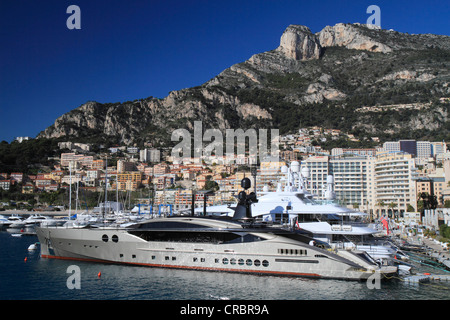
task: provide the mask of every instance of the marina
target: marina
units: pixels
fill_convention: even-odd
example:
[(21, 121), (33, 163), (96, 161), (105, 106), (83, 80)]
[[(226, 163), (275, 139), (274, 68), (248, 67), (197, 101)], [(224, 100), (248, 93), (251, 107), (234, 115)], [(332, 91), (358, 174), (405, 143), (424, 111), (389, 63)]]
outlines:
[[(81, 264), (85, 267), (118, 268), (126, 272), (136, 272), (135, 267), (148, 267), (153, 272), (184, 272), (219, 274), (223, 277), (229, 277), (223, 274), (237, 274), (244, 277), (267, 277), (274, 281), (279, 281), (283, 278), (296, 278), (335, 283), (336, 280), (344, 287), (350, 286), (347, 280), (356, 280), (361, 290), (364, 286), (370, 290), (396, 287), (400, 292), (406, 289), (400, 286), (416, 286), (437, 285), (444, 294), (438, 298), (448, 299), (450, 272), (447, 264), (450, 260), (447, 247), (435, 240), (401, 233), (398, 229), (390, 233), (381, 221), (378, 227), (359, 221), (365, 214), (330, 203), (320, 203), (304, 188), (303, 178), (307, 179), (307, 172), (301, 172), (294, 167), (285, 169), (284, 190), (280, 188), (275, 192), (264, 192), (257, 196), (251, 190), (251, 180), (244, 178), (241, 183), (243, 190), (238, 195), (236, 205), (204, 207), (194, 210), (189, 214), (172, 213), (168, 214), (101, 212), (96, 215), (84, 212), (66, 215), (62, 212), (47, 214), (29, 214), (25, 216), (3, 214), (2, 221), (6, 234), (11, 238), (20, 238), (27, 242), (25, 263), (37, 262), (68, 267)], [(206, 299), (224, 298), (224, 295), (211, 294)], [(99, 280), (105, 274), (103, 270), (96, 273)], [(331, 184), (328, 191), (331, 199), (333, 195)], [(325, 299), (340, 299), (332, 295)]]
[(363, 280), (376, 276), (381, 278), (397, 273), (397, 267), (378, 263), (364, 251), (359, 250), (331, 249), (324, 244), (320, 246), (315, 244), (314, 238), (307, 234), (300, 233), (282, 224), (260, 222), (252, 215), (252, 204), (259, 202), (254, 192), (246, 193), (250, 186), (250, 179), (244, 178), (240, 184), (244, 190), (239, 193), (233, 216), (176, 216), (155, 218), (116, 225), (104, 225), (93, 228), (88, 225), (79, 227), (37, 226), (36, 230), (41, 246), (41, 256), (47, 258), (128, 264), (154, 267), (246, 273), (354, 280)]
[[(417, 317), (419, 312), (446, 310), (450, 297), (450, 46), (448, 4), (424, 3), (307, 1), (197, 1), (151, 1), (10, 2), (2, 6), (2, 96), (2, 139), (0, 145), (0, 296), (5, 310), (20, 310), (22, 315), (64, 310), (80, 316), (124, 312), (169, 318), (258, 315), (281, 320), (280, 312), (292, 317), (362, 314), (362, 310), (377, 316)], [(118, 300), (134, 302), (120, 305)]]
[[(423, 239), (420, 245), (417, 237), (403, 243), (403, 249), (410, 259), (406, 262), (413, 268), (408, 275), (393, 274), (389, 280), (382, 281), (377, 289), (369, 289), (366, 281), (354, 281), (273, 275), (264, 275), (249, 273), (235, 273), (197, 269), (161, 268), (149, 268), (138, 265), (133, 265), (75, 260), (48, 259), (41, 256), (42, 244), (34, 233), (15, 238), (8, 231), (1, 231), (0, 235), (2, 246), (1, 257), (8, 257), (0, 262), (5, 277), (0, 292), (0, 299), (76, 300), (81, 299), (106, 300), (128, 299), (143, 300), (177, 300), (181, 299), (198, 300), (294, 300), (382, 300), (390, 299), (401, 300), (449, 300), (450, 294), (449, 270), (429, 253), (448, 256), (448, 252), (443, 247), (428, 239)], [(75, 265), (81, 269), (81, 290), (71, 290), (67, 288), (68, 268)], [(165, 256), (176, 254), (169, 247), (165, 248)], [(197, 263), (201, 263), (202, 258), (198, 253), (207, 253), (191, 250), (198, 255)], [(400, 241), (399, 235), (392, 235), (393, 240)], [(113, 245), (111, 233), (109, 242)], [(230, 258), (227, 265), (232, 267)], [(51, 227), (59, 230), (63, 227)], [(409, 247), (415, 250), (404, 250)], [(224, 262), (220, 260), (221, 268)]]
[[(31, 236), (15, 238), (5, 231), (0, 233), (0, 256), (8, 258), (0, 260), (0, 264), (3, 275), (0, 291), (0, 300), (11, 300), (35, 299), (44, 300), (187, 300), (342, 300), (448, 300), (450, 296), (450, 281), (433, 281), (417, 283), (407, 282), (401, 277), (382, 282), (379, 289), (369, 289), (365, 282), (334, 280), (324, 280), (296, 277), (262, 276), (248, 274), (145, 267), (40, 258), (39, 250), (28, 251), (29, 246), (37, 242), (37, 236)], [(78, 265), (81, 271), (81, 290), (71, 290), (67, 288), (66, 283), (70, 275), (67, 271), (71, 265)], [(416, 272), (438, 274), (436, 269), (414, 263)], [(101, 271), (101, 279), (97, 276)]]

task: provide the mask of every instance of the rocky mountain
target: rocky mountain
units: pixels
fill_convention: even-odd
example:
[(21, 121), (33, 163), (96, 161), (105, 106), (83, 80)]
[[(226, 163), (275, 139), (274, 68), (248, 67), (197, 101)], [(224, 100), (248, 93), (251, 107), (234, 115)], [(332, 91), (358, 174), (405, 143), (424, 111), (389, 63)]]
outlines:
[(172, 130), (180, 128), (193, 129), (194, 120), (202, 120), (204, 129), (215, 128), (223, 130), (229, 128), (279, 128), (281, 133), (288, 133), (303, 127), (316, 125), (344, 130), (352, 133), (363, 141), (369, 141), (372, 135), (386, 140), (398, 137), (435, 140), (450, 139), (450, 104), (446, 98), (450, 97), (450, 37), (430, 34), (412, 35), (365, 25), (340, 23), (334, 26), (328, 26), (314, 35), (306, 26), (291, 25), (282, 33), (279, 47), (271, 51), (253, 55), (246, 61), (232, 66), (200, 86), (171, 92), (165, 99), (149, 98), (122, 103), (108, 103), (88, 102), (56, 119), (55, 123), (40, 133), (37, 137), (56, 138), (70, 138), (75, 141), (120, 143), (142, 145), (145, 141), (158, 145), (169, 145)]

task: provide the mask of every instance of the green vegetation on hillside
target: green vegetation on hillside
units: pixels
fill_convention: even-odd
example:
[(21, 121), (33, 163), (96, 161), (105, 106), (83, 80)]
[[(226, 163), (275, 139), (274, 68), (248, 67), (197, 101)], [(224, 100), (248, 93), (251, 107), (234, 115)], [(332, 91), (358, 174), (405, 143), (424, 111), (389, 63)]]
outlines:
[(15, 141), (11, 143), (4, 141), (0, 142), (0, 172), (4, 173), (19, 172), (27, 174), (34, 174), (38, 172), (40, 165), (50, 165), (54, 162), (49, 157), (59, 156), (61, 152), (58, 147), (58, 139), (34, 139), (32, 140), (28, 140), (21, 143)]

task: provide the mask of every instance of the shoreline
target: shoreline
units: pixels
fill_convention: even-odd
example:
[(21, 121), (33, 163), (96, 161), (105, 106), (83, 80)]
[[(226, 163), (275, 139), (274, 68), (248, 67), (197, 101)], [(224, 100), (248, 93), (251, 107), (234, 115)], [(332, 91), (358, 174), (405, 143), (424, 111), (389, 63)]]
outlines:
[[(69, 212), (68, 210), (62, 211), (37, 211), (17, 210), (7, 210), (3, 211), (0, 211), (0, 215), (9, 216), (15, 215), (27, 217), (33, 215), (42, 215), (54, 217), (67, 217), (69, 216)], [(85, 210), (71, 210), (70, 215), (86, 212)]]

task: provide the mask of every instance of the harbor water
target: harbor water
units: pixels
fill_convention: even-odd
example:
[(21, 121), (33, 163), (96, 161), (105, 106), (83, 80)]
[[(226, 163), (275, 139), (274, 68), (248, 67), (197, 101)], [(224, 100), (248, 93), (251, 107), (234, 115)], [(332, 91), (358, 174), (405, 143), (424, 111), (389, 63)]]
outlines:
[[(0, 300), (450, 300), (450, 282), (437, 282), (414, 284), (407, 283), (400, 278), (381, 282), (379, 287), (372, 288), (365, 282), (249, 275), (218, 272), (179, 270), (62, 260), (40, 258), (39, 249), (29, 252), (28, 247), (38, 241), (36, 236), (15, 237), (3, 230), (0, 234)], [(73, 266), (79, 270), (79, 288), (70, 288)], [(421, 272), (443, 273), (420, 265)]]

